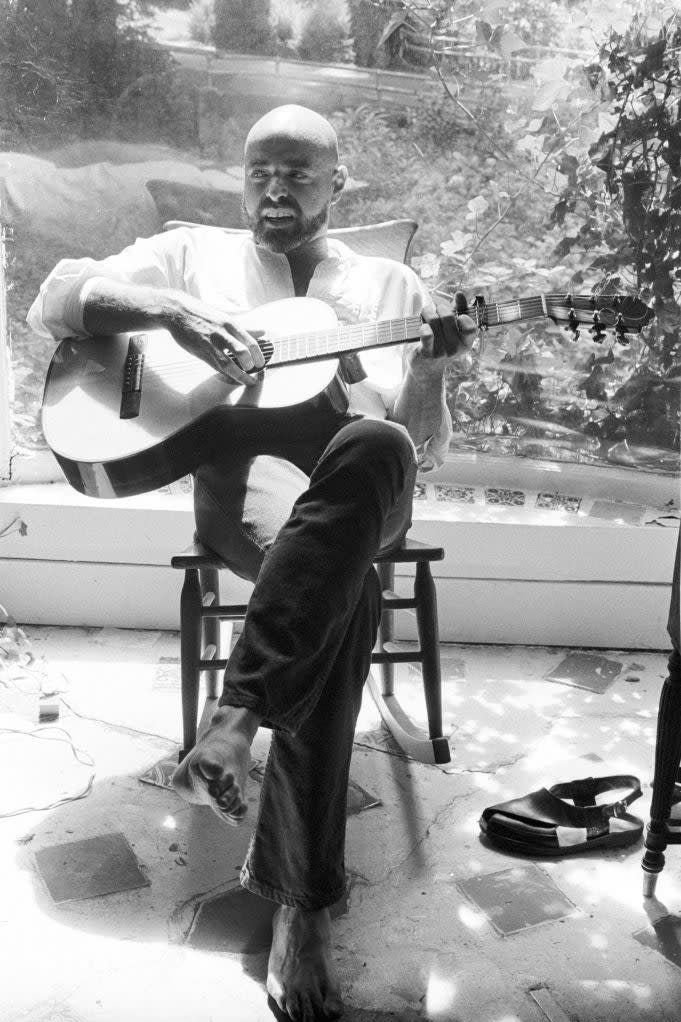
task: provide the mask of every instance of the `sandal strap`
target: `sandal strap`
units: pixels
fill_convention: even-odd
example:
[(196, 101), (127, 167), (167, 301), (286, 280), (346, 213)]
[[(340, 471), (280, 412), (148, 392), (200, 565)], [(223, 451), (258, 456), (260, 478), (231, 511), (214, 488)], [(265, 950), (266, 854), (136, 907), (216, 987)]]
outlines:
[[(554, 785), (547, 791), (560, 798), (571, 798), (575, 805), (585, 810), (586, 816), (606, 820), (625, 811), (628, 806), (642, 796), (640, 779), (633, 775), (614, 775), (598, 778), (590, 777)], [(608, 791), (625, 789), (630, 788), (629, 793), (615, 803), (596, 805), (596, 796)]]

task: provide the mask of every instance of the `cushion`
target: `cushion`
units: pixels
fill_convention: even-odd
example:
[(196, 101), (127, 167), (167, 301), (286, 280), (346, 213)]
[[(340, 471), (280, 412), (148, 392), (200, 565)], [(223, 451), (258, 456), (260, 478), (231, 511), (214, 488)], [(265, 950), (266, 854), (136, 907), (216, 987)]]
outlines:
[[(406, 263), (411, 241), (418, 227), (415, 221), (406, 218), (355, 227), (329, 229), (329, 237), (337, 238), (359, 255), (383, 257)], [(170, 220), (163, 224), (163, 230), (170, 230), (179, 227), (196, 227), (197, 223), (184, 220)], [(222, 227), (227, 233), (236, 234), (251, 233), (244, 229)]]
[(151, 179), (146, 182), (146, 188), (152, 197), (161, 221), (172, 220), (178, 218), (190, 220), (197, 224), (220, 227), (231, 224), (236, 225), (241, 223), (241, 192), (189, 184), (176, 181)]

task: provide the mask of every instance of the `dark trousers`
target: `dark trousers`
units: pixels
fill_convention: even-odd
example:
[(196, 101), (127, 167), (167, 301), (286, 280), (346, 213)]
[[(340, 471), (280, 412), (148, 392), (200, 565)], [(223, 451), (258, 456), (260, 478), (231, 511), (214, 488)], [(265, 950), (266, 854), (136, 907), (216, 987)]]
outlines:
[(296, 424), (283, 428), (275, 419), (227, 426), (211, 463), (198, 469), (195, 484), (195, 514), (199, 539), (220, 554), (236, 573), (255, 582), (243, 628), (230, 658), (219, 704), (253, 708), (273, 731), (256, 824), (240, 879), (243, 885), (255, 893), (282, 904), (314, 910), (332, 904), (342, 896), (345, 884), (344, 855), (347, 787), (354, 732), (377, 629), (380, 610), (380, 590), (373, 562), (378, 552), (399, 545), (409, 527), (416, 466), (414, 448), (405, 431), (392, 423), (330, 414), (317, 422), (313, 437), (301, 442)]

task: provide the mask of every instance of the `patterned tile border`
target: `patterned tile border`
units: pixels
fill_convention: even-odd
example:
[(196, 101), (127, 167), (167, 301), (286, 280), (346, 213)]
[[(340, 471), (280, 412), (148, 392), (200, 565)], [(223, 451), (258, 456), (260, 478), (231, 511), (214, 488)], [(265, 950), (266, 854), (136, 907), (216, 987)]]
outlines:
[(526, 495), (524, 491), (507, 488), (497, 487), (486, 487), (484, 491), (486, 503), (494, 505), (501, 505), (518, 507), (525, 506), (526, 502)]
[(474, 487), (439, 484), (435, 484), (436, 498), (439, 501), (450, 502), (462, 504), (475, 504), (475, 491)]
[(535, 505), (538, 509), (562, 511), (572, 513), (577, 513), (582, 503), (582, 497), (565, 495), (557, 493), (539, 492), (537, 496)]

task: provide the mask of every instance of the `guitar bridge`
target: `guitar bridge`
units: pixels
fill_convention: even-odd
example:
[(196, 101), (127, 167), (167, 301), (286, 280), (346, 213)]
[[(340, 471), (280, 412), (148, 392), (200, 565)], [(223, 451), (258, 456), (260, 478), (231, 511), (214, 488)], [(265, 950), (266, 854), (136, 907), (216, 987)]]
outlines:
[(138, 334), (130, 337), (124, 365), (119, 418), (128, 419), (137, 417), (140, 413), (143, 371), (144, 367), (146, 340), (146, 334)]

